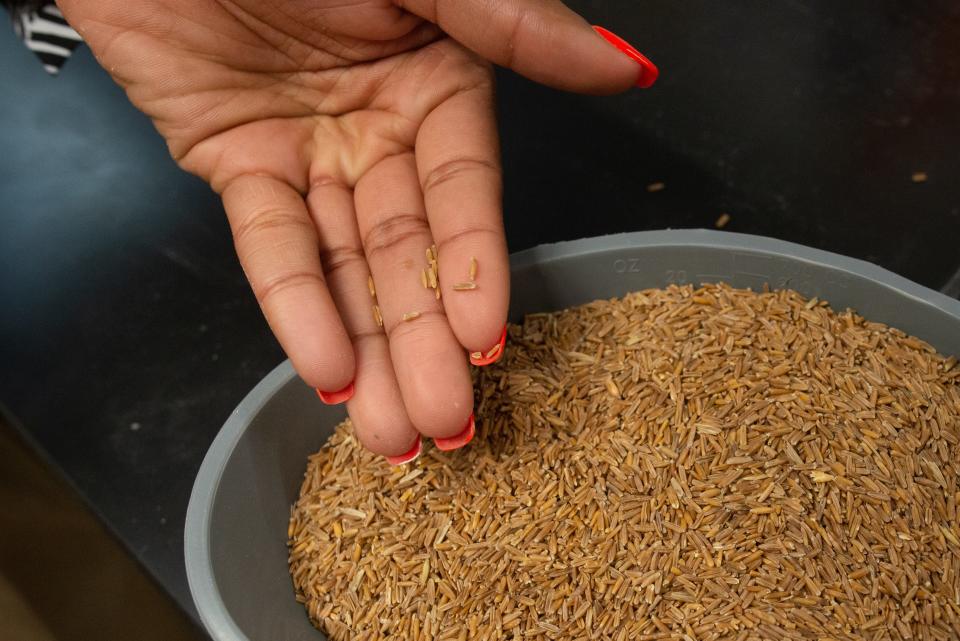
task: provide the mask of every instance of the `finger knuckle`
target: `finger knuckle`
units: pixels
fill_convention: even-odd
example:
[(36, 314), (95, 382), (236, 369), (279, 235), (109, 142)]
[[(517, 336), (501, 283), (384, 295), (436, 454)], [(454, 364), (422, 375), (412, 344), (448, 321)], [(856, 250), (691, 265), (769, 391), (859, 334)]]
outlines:
[(385, 337), (383, 331), (379, 329), (374, 329), (348, 330), (348, 336), (357, 349), (361, 349), (365, 343), (375, 343)]
[(361, 265), (365, 264), (365, 256), (360, 248), (349, 246), (340, 246), (336, 247), (325, 247), (320, 250), (320, 258), (324, 273), (328, 276), (341, 269), (350, 265)]
[(525, 34), (525, 30), (529, 29), (529, 22), (532, 15), (525, 5), (520, 5), (511, 18), (506, 30), (506, 36), (502, 41), (501, 47), (500, 64), (508, 68), (512, 68), (516, 61), (516, 55), (517, 49)]
[(278, 233), (315, 234), (315, 230), (310, 220), (304, 216), (285, 208), (266, 208), (252, 212), (241, 221), (237, 225), (233, 231), (234, 244), (239, 248), (254, 244), (258, 239), (270, 234)]
[(277, 296), (282, 293), (305, 287), (325, 286), (324, 277), (319, 273), (308, 270), (292, 270), (261, 278), (251, 278), (251, 286), (258, 301), (263, 307)]
[(422, 216), (411, 214), (399, 214), (386, 217), (373, 226), (364, 237), (363, 242), (367, 257), (372, 257), (379, 252), (394, 248), (405, 241), (412, 239), (425, 237), (429, 235), (429, 229), (426, 219)]
[(503, 232), (500, 228), (473, 226), (451, 232), (437, 240), (438, 251), (442, 256), (447, 251), (459, 243), (469, 245), (473, 245), (475, 240), (479, 240), (480, 236), (496, 239), (502, 236)]
[(466, 156), (460, 156), (444, 161), (429, 171), (422, 181), (422, 189), (425, 194), (442, 184), (475, 173), (492, 173), (498, 180), (500, 175), (500, 168), (498, 164), (488, 160)]
[(387, 332), (389, 342), (397, 342), (406, 341), (430, 354), (438, 347), (434, 338), (437, 334), (444, 331), (448, 321), (444, 312), (430, 310), (422, 312), (418, 318), (412, 322), (398, 321)]

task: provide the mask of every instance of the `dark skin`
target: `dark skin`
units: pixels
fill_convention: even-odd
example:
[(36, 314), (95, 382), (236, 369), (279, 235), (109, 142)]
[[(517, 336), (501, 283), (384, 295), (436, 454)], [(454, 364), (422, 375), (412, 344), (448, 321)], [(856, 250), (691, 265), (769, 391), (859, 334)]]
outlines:
[[(626, 91), (638, 78), (638, 66), (594, 33), (586, 22), (555, 0), (297, 0), (200, 2), (177, 0), (60, 0), (64, 14), (136, 106), (151, 117), (180, 167), (204, 178), (222, 197), (242, 265), (272, 330), (307, 385), (331, 392), (355, 384), (348, 406), (359, 440), (377, 454), (395, 455), (408, 451), (418, 436), (449, 437), (461, 432), (474, 406), (467, 353), (488, 350), (500, 339), (509, 301), (509, 271), (501, 208), (501, 179), (493, 100), (492, 61), (560, 89), (599, 94)], [(419, 274), (431, 243), (439, 247), (441, 301), (420, 285)], [(453, 291), (452, 285), (467, 278), (470, 256), (478, 259), (477, 290)], [(372, 274), (385, 327), (374, 322), (367, 282)], [(421, 312), (416, 320), (403, 322), (404, 313)]]

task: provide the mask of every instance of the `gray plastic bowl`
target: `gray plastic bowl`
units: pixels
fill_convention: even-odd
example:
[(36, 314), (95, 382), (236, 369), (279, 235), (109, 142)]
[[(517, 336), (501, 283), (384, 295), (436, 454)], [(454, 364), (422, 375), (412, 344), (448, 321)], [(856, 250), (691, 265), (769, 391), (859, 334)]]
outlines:
[[(238, 406), (215, 439), (201, 466), (190, 500), (185, 526), (185, 557), (190, 588), (203, 623), (215, 641), (320, 641), (325, 637), (311, 626), (303, 609), (296, 601), (287, 566), (286, 532), (290, 506), (296, 498), (308, 455), (318, 450), (344, 415), (344, 409), (327, 407), (297, 377), (287, 361), (258, 384)], [(867, 318), (892, 325), (926, 340), (945, 354), (960, 355), (960, 303), (868, 263), (782, 241), (737, 234), (694, 230), (631, 233), (537, 247), (512, 256), (512, 321), (529, 312), (555, 310), (640, 289), (676, 284), (724, 281), (738, 287), (787, 287), (828, 300), (835, 309), (854, 308)]]

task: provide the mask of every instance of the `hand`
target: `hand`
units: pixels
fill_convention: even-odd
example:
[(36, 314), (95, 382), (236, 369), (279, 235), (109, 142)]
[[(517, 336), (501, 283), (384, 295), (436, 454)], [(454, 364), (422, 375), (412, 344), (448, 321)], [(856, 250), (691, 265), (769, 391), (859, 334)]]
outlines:
[[(493, 105), (490, 60), (560, 89), (607, 94), (627, 89), (641, 78), (642, 68), (598, 36), (585, 21), (555, 0), (231, 0), (196, 2), (192, 0), (60, 0), (65, 15), (136, 106), (152, 118), (179, 166), (206, 179), (222, 197), (242, 265), (270, 326), (302, 378), (331, 402), (346, 398), (359, 440), (374, 452), (389, 456), (419, 453), (420, 435), (437, 438), (461, 436), (472, 417), (473, 395), (466, 353), (487, 352), (499, 341), (507, 316), (509, 267), (501, 217), (501, 178)], [(440, 300), (420, 283), (420, 272), (427, 264), (425, 249), (438, 246)], [(452, 285), (468, 280), (471, 256), (477, 258), (476, 290), (458, 291)], [(376, 323), (367, 282), (371, 274), (384, 327)]]

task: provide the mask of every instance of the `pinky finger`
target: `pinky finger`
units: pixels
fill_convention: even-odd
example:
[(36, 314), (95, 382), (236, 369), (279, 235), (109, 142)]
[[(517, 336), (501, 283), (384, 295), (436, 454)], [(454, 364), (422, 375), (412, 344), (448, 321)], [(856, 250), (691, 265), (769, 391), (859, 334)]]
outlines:
[(302, 197), (289, 185), (270, 177), (246, 175), (234, 180), (227, 186), (222, 195), (239, 259), (269, 325), (297, 371), (306, 383), (336, 401), (346, 400), (354, 376), (355, 360), (352, 346), (326, 284), (319, 256), (319, 243), (317, 233)]

